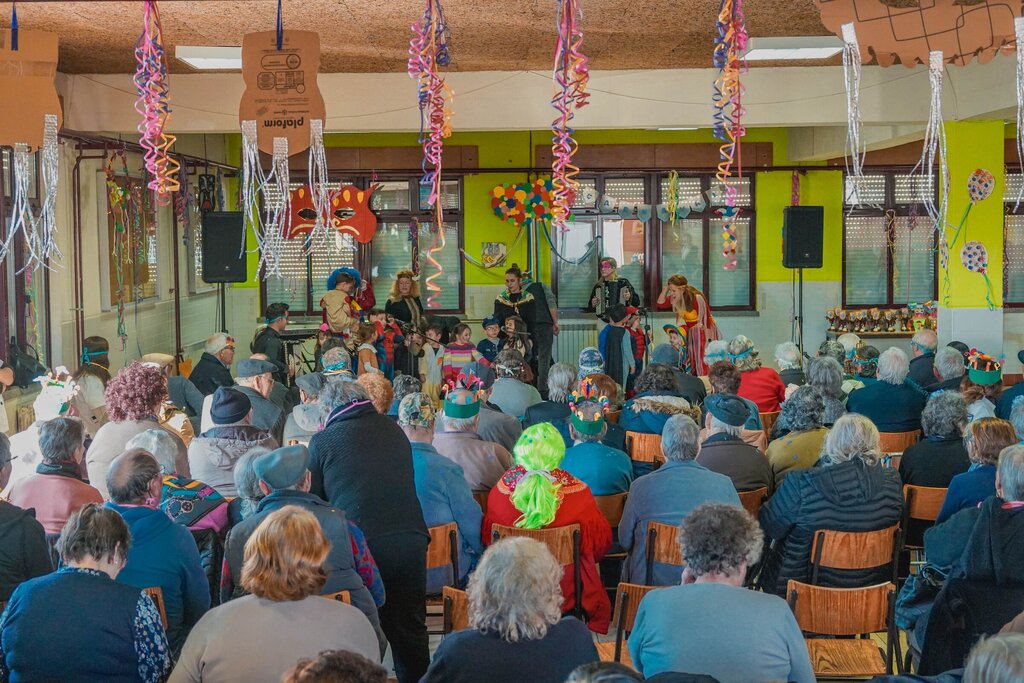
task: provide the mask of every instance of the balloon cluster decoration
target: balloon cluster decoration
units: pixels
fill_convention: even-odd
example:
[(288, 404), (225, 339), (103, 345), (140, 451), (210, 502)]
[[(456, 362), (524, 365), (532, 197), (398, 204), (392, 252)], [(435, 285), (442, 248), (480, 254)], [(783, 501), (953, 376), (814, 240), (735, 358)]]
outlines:
[(553, 196), (554, 184), (551, 179), (539, 179), (531, 183), (523, 183), (512, 185), (499, 185), (491, 190), (491, 207), (497, 217), (518, 227), (530, 226), (537, 222), (550, 222), (553, 218)]
[(176, 137), (164, 131), (170, 115), (167, 59), (162, 37), (161, 23), (156, 0), (146, 0), (144, 7), (144, 20), (143, 31), (136, 44), (135, 53), (137, 65), (133, 80), (137, 94), (135, 108), (142, 118), (138, 126), (140, 144), (144, 149), (144, 164), (149, 177), (148, 187), (155, 193), (156, 202), (162, 206), (170, 202), (171, 194), (179, 190), (177, 178), (180, 165), (169, 153)]
[(579, 187), (576, 177), (580, 169), (572, 163), (579, 144), (572, 137), (574, 130), (570, 125), (577, 110), (587, 105), (589, 97), (587, 89), (589, 78), (588, 58), (582, 52), (583, 33), (580, 25), (582, 13), (578, 0), (558, 0), (556, 25), (557, 33), (553, 75), (555, 94), (551, 102), (558, 114), (552, 125), (552, 151), (553, 215), (552, 226), (565, 230)]

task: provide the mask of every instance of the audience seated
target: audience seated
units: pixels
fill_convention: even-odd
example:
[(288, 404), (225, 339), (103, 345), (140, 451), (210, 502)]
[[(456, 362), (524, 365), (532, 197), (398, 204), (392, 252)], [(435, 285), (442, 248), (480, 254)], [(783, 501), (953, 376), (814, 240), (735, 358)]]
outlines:
[(959, 389), (963, 394), (967, 405), (970, 421), (986, 417), (996, 417), (995, 408), (1003, 391), (1002, 378), (1002, 372), (997, 360), (981, 355), (974, 352), (971, 356), (966, 373), (963, 377)]
[[(112, 460), (122, 453), (128, 440), (158, 424), (157, 417), (164, 400), (167, 396), (166, 381), (161, 369), (135, 361), (123, 368), (108, 382), (105, 392), (105, 400), (109, 421), (99, 429), (86, 454), (86, 460), (89, 482), (105, 499), (109, 497), (106, 481), (108, 468)], [(175, 434), (179, 446), (176, 471), (186, 476), (190, 476), (186, 447)]]
[[(908, 360), (904, 351), (892, 346), (880, 355), (878, 367), (878, 382), (851, 393), (847, 403), (847, 410), (852, 413), (859, 413), (870, 419), (880, 432), (902, 432), (920, 429), (920, 416), (925, 404), (926, 397), (922, 391), (906, 382), (908, 371)], [(927, 370), (931, 371), (931, 363), (929, 358)]]
[[(1015, 403), (1020, 403), (1016, 400), (1024, 396), (1024, 380), (1003, 391), (996, 405), (996, 417), (1003, 419), (1010, 419), (1010, 415)], [(1017, 355), (1022, 364), (1024, 364), (1024, 350), (1020, 350)]]
[[(619, 419), (619, 426), (627, 431), (655, 434), (661, 434), (666, 421), (673, 416), (679, 414), (686, 415), (695, 420), (700, 419), (700, 410), (678, 395), (676, 382), (670, 367), (658, 364), (651, 364), (642, 371), (635, 381), (636, 395), (624, 404)], [(638, 477), (652, 470), (654, 465), (647, 462), (633, 461), (634, 475)]]
[(171, 520), (163, 511), (155, 508), (162, 489), (162, 478), (159, 465), (152, 455), (139, 448), (121, 454), (110, 463), (106, 484), (111, 496), (106, 506), (123, 517), (131, 533), (131, 544), (127, 554), (127, 561), (116, 578), (121, 583), (139, 588), (158, 587), (162, 589), (168, 622), (167, 635), (173, 652), (177, 652), (191, 628), (210, 606), (210, 590), (197, 547), (189, 531)]
[(254, 448), (276, 448), (278, 444), (267, 431), (253, 424), (254, 411), (249, 397), (237, 388), (219, 387), (213, 395), (210, 416), (214, 426), (192, 440), (188, 448), (189, 467), (191, 475), (213, 487), (224, 496), (238, 495), (234, 484), (233, 471), (236, 462), (243, 454)]
[(281, 380), (282, 374), (280, 371), (280, 366), (264, 353), (257, 352), (250, 355), (249, 360), (258, 360), (270, 362), (279, 368), (279, 372), (272, 373), (273, 384), (269, 394), (268, 399), (277, 406), (281, 408), (286, 414), (291, 411), (295, 404), (293, 394)]
[(407, 375), (397, 375), (393, 382), (393, 400), (388, 412), (389, 416), (397, 420), (399, 406), (403, 398), (408, 395), (414, 393), (420, 393), (422, 389), (422, 383), (418, 377)]
[(806, 383), (805, 374), (803, 370), (803, 360), (798, 346), (790, 340), (778, 345), (775, 350), (775, 359), (780, 378), (787, 387), (791, 385), (802, 386)]
[(253, 469), (255, 459), (274, 450), (265, 448), (255, 448), (242, 456), (236, 463), (233, 474), (236, 489), (238, 494), (229, 504), (229, 528), (256, 513), (259, 503), (265, 496), (259, 486), (258, 479)]
[(374, 409), (364, 389), (354, 382), (330, 381), (320, 396), (327, 412), (324, 428), (311, 439), (309, 448), (312, 479), (311, 491), (344, 512), (363, 532), (381, 574), (387, 597), (379, 612), (381, 626), (391, 646), (399, 682), (416, 681), (427, 670), (429, 655), (425, 619), (426, 551), (429, 538), (416, 492), (410, 443), (398, 425)]
[(963, 439), (963, 433), (968, 421), (968, 413), (964, 398), (958, 393), (950, 391), (931, 394), (921, 417), (924, 439), (904, 450), (899, 466), (899, 473), (903, 484), (928, 487), (947, 488), (954, 476), (966, 472), (971, 464)]
[(783, 435), (771, 441), (767, 448), (766, 456), (773, 474), (774, 488), (778, 488), (789, 473), (814, 467), (818, 461), (828, 430), (822, 424), (824, 413), (824, 401), (820, 391), (812, 386), (802, 386), (795, 390), (783, 405), (780, 415), (775, 425)]
[(105, 389), (111, 378), (108, 340), (100, 336), (90, 336), (82, 340), (82, 350), (81, 363), (71, 378), (79, 389), (72, 395), (71, 400), (75, 413), (81, 418), (89, 436), (94, 439), (99, 428), (107, 422), (108, 417), (105, 405)]
[[(604, 374), (604, 360), (598, 348), (593, 346), (581, 349), (578, 356), (577, 370), (577, 379), (580, 383), (587, 375)], [(615, 399), (610, 399), (613, 405), (621, 405), (621, 398), (617, 389), (614, 393)]]
[(1024, 443), (1024, 400), (1018, 401), (1011, 411), (1008, 419), (1014, 426), (1017, 436), (1021, 443)]
[[(22, 509), (0, 498), (0, 601), (7, 601), (14, 589), (24, 581), (50, 572), (53, 568), (45, 533), (41, 524), (35, 519), (34, 511)], [(6, 487), (11, 471), (11, 452), (10, 443), (5, 434), (0, 433), (0, 488)]]
[(375, 409), (380, 413), (386, 415), (390, 407), (394, 394), (391, 382), (387, 378), (382, 372), (369, 372), (358, 375), (356, 382), (363, 386), (371, 400)]
[(387, 683), (388, 677), (385, 668), (367, 658), (355, 653), (341, 650), (322, 651), (315, 659), (302, 659), (283, 676), (282, 683)]
[(521, 353), (514, 349), (503, 349), (497, 356), (493, 366), (497, 377), (491, 390), (490, 401), (499, 407), (505, 413), (513, 416), (522, 422), (528, 407), (541, 403), (542, 399), (539, 391), (534, 387), (522, 381), (525, 366), (525, 362)]
[[(728, 348), (728, 341), (724, 340), (713, 340), (706, 343), (704, 354), (704, 360), (705, 364), (709, 369), (715, 363), (725, 361), (732, 364)], [(704, 383), (707, 390), (710, 394), (713, 388), (710, 382), (710, 375), (699, 377)], [(722, 393), (736, 393), (734, 391)]]
[(482, 512), (459, 465), (443, 456), (433, 447), (435, 414), (434, 404), (427, 394), (413, 393), (406, 396), (399, 408), (397, 422), (410, 441), (411, 446), (416, 492), (427, 527), (433, 527), (455, 522), (458, 528), (459, 558), (458, 576), (452, 581), (451, 573), (445, 566), (427, 569), (427, 593), (431, 595), (440, 594), (444, 585), (464, 585), (465, 578), (475, 565), (483, 549), (480, 535), (482, 519)]
[[(596, 387), (599, 396), (604, 396), (608, 398), (608, 411), (621, 411), (622, 404), (614, 398), (619, 392), (619, 387), (612, 378), (602, 372), (586, 375), (579, 381), (579, 386), (589, 383)], [(614, 449), (625, 451), (626, 447), (625, 440), (625, 430), (619, 423), (606, 420), (606, 433), (601, 442)], [(571, 436), (566, 429), (562, 434), (566, 441), (566, 447), (569, 448), (573, 445)]]
[[(546, 546), (530, 538), (508, 538), (500, 541), (485, 552), (478, 568), (471, 576), (468, 587), (470, 628), (451, 634), (443, 640), (437, 650), (423, 683), (476, 683), (484, 678), (490, 683), (561, 683), (579, 665), (598, 660), (597, 650), (586, 626), (574, 617), (562, 617), (563, 592), (559, 585), (563, 575), (561, 568)], [(548, 439), (561, 446), (561, 439), (552, 433)], [(546, 426), (537, 425), (523, 433), (528, 434)]]
[(622, 663), (607, 661), (599, 661), (581, 665), (571, 672), (565, 683), (631, 683), (644, 680), (643, 676), (634, 669)]
[(928, 390), (936, 381), (934, 370), (934, 365), (938, 343), (938, 339), (934, 330), (928, 329), (922, 329), (915, 333), (910, 342), (911, 352), (911, 358), (908, 369), (909, 378), (921, 388)]
[(667, 343), (656, 345), (651, 351), (650, 360), (651, 364), (662, 364), (671, 368), (677, 386), (675, 391), (693, 405), (701, 405), (707, 394), (707, 390), (703, 382), (697, 377), (685, 371), (682, 366), (682, 357), (679, 350)]
[(598, 400), (597, 390), (595, 386), (590, 396), (574, 395), (572, 404), (573, 410), (568, 427), (574, 445), (567, 449), (561, 464), (561, 468), (587, 485), (594, 496), (605, 496), (627, 492), (633, 480), (632, 462), (625, 452), (610, 447), (602, 443), (608, 429), (608, 424), (604, 417), (604, 407)]
[[(330, 571), (339, 539), (330, 537), (320, 528), (324, 519), (305, 507), (286, 505), (261, 518), (244, 545), (244, 565), (241, 571), (242, 586), (251, 594), (208, 611), (191, 632), (170, 678), (170, 683), (228, 683), (236, 681), (280, 680), (297, 659), (315, 656), (323, 650), (336, 649), (351, 651), (376, 661), (383, 648), (363, 611), (352, 605), (321, 597), (334, 573)], [(299, 461), (285, 462), (284, 453), (302, 451), (301, 460), (305, 460), (305, 446), (298, 445), (284, 448), (262, 457), (277, 462), (268, 463), (272, 469), (298, 470)], [(303, 477), (308, 484), (308, 472), (302, 462)]]
[(655, 563), (653, 576), (646, 582), (646, 547), (648, 522), (654, 521), (676, 526), (695, 508), (704, 502), (718, 502), (740, 506), (739, 498), (730, 478), (713, 472), (696, 462), (700, 450), (699, 427), (688, 415), (675, 415), (667, 421), (662, 432), (661, 448), (666, 461), (660, 468), (635, 480), (631, 486), (619, 528), (619, 543), (631, 554), (623, 570), (623, 580), (634, 583), (648, 583), (652, 585), (673, 585), (679, 582), (679, 567)]
[[(484, 394), (481, 405), (480, 416), (477, 432), (483, 440), (499, 444), (510, 453), (523, 429), (522, 424), (519, 419), (502, 411), (500, 407), (489, 400), (496, 379), (495, 372), (491, 367), (478, 362), (473, 362), (464, 366), (464, 371), (467, 376), (471, 373), (481, 382), (481, 390)], [(440, 420), (434, 427), (437, 432), (444, 428)]]
[(5, 495), (13, 485), (23, 478), (33, 475), (42, 459), (39, 443), (39, 430), (44, 423), (58, 417), (67, 416), (70, 412), (72, 397), (75, 392), (75, 384), (66, 379), (51, 378), (41, 383), (40, 392), (33, 402), (35, 421), (24, 430), (10, 437), (12, 465), (9, 484), (4, 492)]
[(203, 395), (212, 395), (218, 387), (230, 387), (235, 384), (230, 371), (234, 358), (235, 350), (235, 340), (225, 333), (217, 333), (207, 338), (203, 353), (188, 378)]
[[(492, 525), (496, 524), (531, 529), (562, 527), (578, 523), (581, 531), (581, 569), (583, 589), (583, 611), (587, 614), (589, 628), (598, 633), (607, 632), (611, 616), (611, 605), (595, 566), (609, 550), (612, 540), (611, 528), (597, 507), (591, 492), (585, 484), (564, 470), (558, 469), (565, 454), (564, 440), (551, 424), (542, 423), (525, 429), (514, 450), (515, 466), (507, 471), (490, 493), (482, 526), (482, 539), (485, 547), (492, 542)], [(575, 607), (573, 566), (567, 565), (562, 578), (563, 612), (568, 612)]]
[(488, 492), (512, 464), (512, 456), (505, 448), (496, 443), (483, 440), (477, 432), (481, 407), (480, 397), (475, 390), (459, 388), (448, 391), (443, 401), (444, 411), (442, 415), (443, 431), (434, 435), (433, 445), (436, 451), (460, 467), (472, 492)]
[(274, 373), (278, 367), (270, 361), (249, 358), (238, 363), (235, 389), (245, 395), (250, 401), (252, 410), (251, 424), (270, 435), (278, 445), (282, 442), (285, 417), (285, 410), (270, 399), (274, 384)]
[(557, 363), (550, 367), (547, 379), (548, 389), (548, 399), (528, 407), (525, 412), (522, 424), (524, 428), (543, 422), (547, 422), (557, 427), (566, 423), (570, 413), (568, 404), (569, 396), (576, 385), (577, 368), (571, 364)]
[(807, 384), (819, 390), (824, 404), (824, 412), (822, 418), (822, 424), (826, 427), (830, 427), (843, 415), (847, 412), (846, 400), (847, 396), (843, 389), (844, 376), (842, 366), (831, 357), (821, 357), (810, 360), (807, 370)]
[(302, 374), (295, 379), (295, 383), (299, 390), (300, 403), (293, 408), (286, 418), (281, 445), (289, 445), (292, 440), (308, 445), (309, 440), (319, 429), (323, 416), (323, 410), (318, 398), (326, 380), (323, 374), (318, 372)]
[[(653, 591), (642, 599), (628, 643), (633, 663), (641, 673), (650, 676), (663, 672), (680, 671), (708, 674), (721, 681), (757, 681), (772, 680), (814, 683), (815, 678), (801, 631), (787, 603), (779, 597), (744, 588), (743, 584), (748, 568), (756, 564), (761, 554), (763, 537), (757, 522), (743, 509), (720, 503), (706, 503), (693, 510), (680, 524), (679, 543), (685, 566), (682, 576), (682, 585)], [(694, 615), (685, 637), (679, 637), (678, 629), (682, 615)]]
[[(731, 361), (715, 361), (709, 368), (708, 380), (712, 394), (716, 393), (737, 395), (741, 384), (741, 373)], [(759, 430), (763, 429), (759, 408), (756, 403), (741, 396), (749, 411), (749, 416), (743, 427), (747, 430)], [(708, 412), (705, 405), (702, 416), (706, 418)]]
[(1010, 422), (996, 418), (983, 418), (968, 425), (964, 437), (971, 466), (967, 471), (953, 476), (949, 484), (945, 500), (936, 521), (942, 522), (958, 511), (968, 507), (975, 507), (987, 498), (995, 494), (996, 464), (1000, 452), (1005, 448), (1018, 442), (1015, 430)]
[(11, 595), (0, 621), (0, 670), (5, 681), (137, 681), (156, 683), (164, 680), (172, 661), (160, 614), (151, 599), (138, 588), (115, 581), (126, 562), (129, 547), (133, 539), (126, 524), (116, 512), (90, 503), (72, 515), (65, 525), (57, 545), (63, 564), (61, 570), (25, 582)]
[[(142, 356), (141, 361), (148, 363), (152, 363), (161, 368), (165, 375), (167, 383), (169, 399), (174, 406), (183, 412), (191, 419), (201, 417), (203, 399), (203, 395), (188, 378), (178, 375), (176, 359), (173, 355), (162, 353), (149, 353)], [(198, 426), (198, 419), (194, 424)]]
[(866, 344), (861, 344), (857, 349), (854, 356), (850, 361), (855, 378), (864, 386), (869, 386), (877, 381), (877, 373), (878, 361), (880, 354), (879, 350), (874, 346)]
[(955, 348), (946, 346), (940, 349), (935, 353), (933, 361), (933, 378), (932, 383), (928, 388), (928, 392), (945, 391), (961, 392), (961, 384), (965, 377), (965, 363), (963, 354)]
[[(903, 499), (900, 480), (896, 470), (879, 466), (879, 430), (863, 415), (849, 414), (840, 418), (827, 435), (818, 467), (790, 473), (772, 498), (761, 508), (760, 521), (767, 534), (775, 543), (761, 570), (760, 583), (764, 591), (784, 595), (788, 579), (806, 582), (810, 579), (811, 550), (815, 532), (820, 529), (840, 531), (875, 531), (897, 524), (901, 518)], [(819, 577), (821, 585), (839, 587), (855, 587), (877, 584), (891, 579), (891, 567), (887, 565), (876, 570), (839, 570), (822, 568)]]
[(971, 651), (963, 673), (963, 683), (1018, 683), (1024, 679), (1024, 635), (1007, 633), (994, 636), (980, 640)]
[(103, 498), (95, 488), (83, 482), (81, 476), (81, 463), (84, 452), (85, 431), (81, 421), (75, 418), (57, 417), (43, 424), (39, 430), (39, 443), (42, 461), (36, 468), (36, 473), (16, 483), (8, 492), (8, 501), (21, 509), (34, 509), (35, 516), (47, 534), (55, 536), (60, 533), (69, 516), (87, 503), (103, 503)]
[(755, 403), (758, 407), (759, 412), (774, 412), (779, 410), (781, 404), (785, 399), (785, 385), (781, 379), (778, 372), (771, 368), (763, 367), (757, 350), (751, 340), (743, 335), (738, 335), (729, 342), (728, 349), (732, 362), (740, 372), (741, 382), (737, 394)]
[(710, 418), (707, 435), (701, 446), (697, 462), (712, 471), (729, 477), (737, 491), (748, 491), (766, 487), (770, 490), (774, 487), (774, 478), (770, 464), (762, 452), (744, 441), (741, 437), (742, 426), (748, 417), (748, 408), (739, 396), (715, 393), (708, 397), (706, 403)]

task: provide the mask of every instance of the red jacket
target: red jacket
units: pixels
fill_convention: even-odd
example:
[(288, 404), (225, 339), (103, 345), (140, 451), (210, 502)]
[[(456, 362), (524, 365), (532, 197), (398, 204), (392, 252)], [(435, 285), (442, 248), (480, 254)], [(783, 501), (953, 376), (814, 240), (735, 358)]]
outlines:
[(763, 413), (779, 411), (780, 405), (785, 399), (785, 392), (786, 386), (775, 369), (764, 367), (753, 370), (741, 372), (741, 382), (738, 395), (757, 404), (759, 411)]
[[(594, 498), (586, 484), (559, 468), (551, 472), (561, 485), (559, 493), (562, 497), (557, 510), (555, 520), (546, 528), (566, 526), (577, 522), (581, 529), (581, 563), (583, 608), (587, 615), (590, 630), (603, 634), (608, 632), (611, 615), (611, 605), (596, 565), (610, 549), (612, 541), (611, 527), (598, 509)], [(522, 513), (511, 502), (511, 496), (525, 469), (520, 465), (506, 472), (490, 492), (482, 526), (482, 539), (485, 546), (491, 543), (491, 528), (493, 524), (512, 526)], [(561, 584), (564, 601), (562, 609), (565, 614), (575, 607), (573, 567), (566, 564)]]

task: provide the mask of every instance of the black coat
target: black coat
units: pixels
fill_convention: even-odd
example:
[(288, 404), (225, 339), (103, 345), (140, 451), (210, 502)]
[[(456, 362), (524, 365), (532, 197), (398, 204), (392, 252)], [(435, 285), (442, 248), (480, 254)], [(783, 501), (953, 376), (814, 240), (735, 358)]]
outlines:
[(282, 338), (278, 331), (266, 325), (257, 335), (251, 344), (250, 349), (252, 353), (261, 353), (267, 356), (268, 360), (277, 367), (277, 371), (273, 373), (275, 380), (283, 384), (287, 382), (288, 372), (288, 367), (285, 348)]
[(25, 510), (7, 502), (0, 501), (0, 600), (7, 601), (16, 587), (23, 582), (53, 571), (50, 558), (49, 548), (42, 525), (35, 519), (33, 510)]
[(214, 393), (218, 387), (232, 387), (234, 383), (230, 370), (217, 358), (211, 354), (204, 352), (188, 378), (203, 395), (209, 395)]
[(971, 465), (962, 438), (958, 436), (942, 437), (931, 436), (905, 449), (902, 455), (899, 470), (903, 484), (928, 487), (947, 488), (953, 476), (967, 471)]
[(909, 365), (909, 378), (913, 380), (919, 387), (926, 389), (930, 389), (932, 385), (937, 383), (933, 370), (935, 357), (935, 353), (927, 353), (911, 359)]
[[(385, 312), (394, 316), (396, 320), (406, 323), (412, 323), (414, 319), (413, 313), (410, 308), (408, 303), (404, 298), (396, 301), (389, 299), (386, 303), (384, 308)], [(414, 301), (419, 310), (416, 319), (422, 318), (423, 314), (423, 306), (419, 297), (413, 297)]]

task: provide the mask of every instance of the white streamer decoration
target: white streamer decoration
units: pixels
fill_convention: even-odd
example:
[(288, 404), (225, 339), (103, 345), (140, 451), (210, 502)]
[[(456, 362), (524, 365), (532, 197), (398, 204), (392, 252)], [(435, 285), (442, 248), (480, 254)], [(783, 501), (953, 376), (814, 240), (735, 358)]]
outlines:
[[(245, 225), (252, 227), (260, 257), (256, 272), (256, 280), (274, 275), (281, 278), (280, 264), (290, 230), (291, 212), (287, 138), (274, 137), (272, 164), (270, 173), (264, 173), (260, 164), (255, 120), (242, 121), (243, 148), (242, 153), (242, 200)], [(268, 188), (274, 187), (273, 197), (268, 198)], [(243, 241), (242, 250), (246, 247)]]
[[(1016, 54), (1016, 76), (1017, 120), (1016, 143), (1019, 160), (1024, 161), (1024, 17), (1015, 17), (1014, 22), (1017, 49)], [(1022, 183), (1016, 199), (1015, 212), (1024, 198), (1024, 183)]]
[(14, 171), (11, 219), (7, 237), (0, 245), (0, 262), (7, 257), (19, 232), (23, 235), (26, 249), (25, 262), (19, 273), (45, 266), (50, 259), (60, 258), (61, 254), (55, 242), (56, 228), (55, 213), (59, 163), (58, 152), (58, 120), (56, 116), (47, 114), (44, 118), (44, 132), (40, 158), (40, 167), (42, 203), (39, 215), (33, 213), (29, 200), (30, 183), (32, 175), (30, 147), (24, 143), (16, 143), (14, 147)]
[(844, 154), (847, 182), (852, 183), (855, 201), (850, 203), (860, 203), (864, 178), (863, 167), (866, 150), (862, 135), (862, 121), (859, 102), (861, 79), (861, 55), (854, 23), (842, 24), (841, 30), (844, 43), (843, 56), (843, 68), (847, 99), (848, 118), (847, 123), (847, 131)]
[[(948, 224), (947, 217), (950, 181), (947, 159), (947, 143), (944, 122), (942, 116), (942, 102), (941, 98), (944, 67), (942, 51), (932, 51), (929, 55), (929, 77), (931, 92), (928, 122), (923, 143), (922, 156), (911, 172), (911, 176), (915, 178), (915, 188), (921, 201), (939, 233), (940, 256), (943, 256), (943, 249), (946, 245), (945, 231)], [(934, 189), (931, 182), (937, 161), (940, 186), (938, 205), (936, 205)], [(948, 252), (942, 260), (948, 262)]]
[(310, 143), (308, 169), (308, 174), (311, 199), (316, 216), (313, 228), (308, 238), (306, 245), (307, 254), (326, 243), (329, 237), (328, 220), (330, 205), (330, 188), (328, 184), (328, 175), (323, 136), (323, 119), (311, 119), (310, 124)]
[[(262, 235), (263, 231), (263, 223), (260, 208), (260, 193), (266, 182), (265, 176), (259, 162), (259, 151), (257, 142), (256, 120), (246, 120), (241, 122), (242, 142), (242, 175), (240, 192), (242, 208), (246, 230), (251, 226), (255, 234)], [(240, 247), (240, 254), (244, 253), (247, 248), (244, 233)]]

